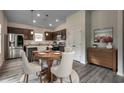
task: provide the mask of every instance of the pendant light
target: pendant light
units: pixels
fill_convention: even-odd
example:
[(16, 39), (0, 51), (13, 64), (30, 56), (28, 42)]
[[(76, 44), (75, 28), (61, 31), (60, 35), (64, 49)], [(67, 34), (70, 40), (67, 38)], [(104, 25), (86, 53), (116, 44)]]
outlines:
[(34, 10), (31, 10), (32, 22), (35, 23), (36, 23), (36, 20), (34, 18)]

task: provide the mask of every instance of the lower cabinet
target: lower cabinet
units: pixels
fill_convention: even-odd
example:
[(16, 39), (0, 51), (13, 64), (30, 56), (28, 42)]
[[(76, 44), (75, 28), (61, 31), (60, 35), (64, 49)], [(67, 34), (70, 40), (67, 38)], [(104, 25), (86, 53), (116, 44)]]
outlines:
[(26, 46), (24, 47), (24, 51), (25, 51), (28, 58), (29, 62), (33, 61), (34, 59), (33, 60), (34, 57), (32, 53), (34, 52), (32, 51), (45, 51), (47, 47), (47, 45), (40, 45), (42, 46), (38, 45), (40, 46), (36, 45), (38, 46)]
[(33, 55), (32, 57), (32, 51), (37, 51), (38, 50), (37, 47), (32, 47), (30, 48), (26, 48), (26, 52), (28, 60), (30, 63), (32, 60)]
[(116, 49), (112, 49), (100, 48), (88, 48), (88, 63), (90, 63), (102, 66), (109, 68), (111, 68), (115, 73), (117, 70), (117, 50)]

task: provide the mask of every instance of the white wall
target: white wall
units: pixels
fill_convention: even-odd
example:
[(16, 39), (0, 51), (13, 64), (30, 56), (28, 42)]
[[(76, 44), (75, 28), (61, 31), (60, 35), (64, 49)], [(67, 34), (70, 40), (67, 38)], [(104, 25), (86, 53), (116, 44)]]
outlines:
[(69, 47), (70, 45), (72, 46), (74, 45), (78, 48), (75, 48), (76, 53), (77, 52), (75, 56), (80, 57), (80, 60), (79, 61), (84, 64), (86, 63), (86, 38), (85, 31), (86, 33), (85, 22), (85, 13), (87, 12), (83, 11), (79, 11), (75, 13), (68, 17), (67, 18), (66, 22), (67, 26), (67, 39), (66, 43)]
[(2, 32), (0, 33), (2, 34), (1, 41), (1, 55), (0, 53), (2, 60), (1, 62), (0, 60), (0, 66), (3, 64), (4, 60), (4, 54), (5, 50), (4, 43), (4, 35), (7, 34), (7, 21), (4, 15), (3, 11), (0, 11), (0, 23), (2, 28), (1, 29)]
[(113, 27), (113, 45), (116, 49), (118, 46), (116, 45), (118, 45), (117, 41), (118, 43), (117, 38), (117, 11), (113, 10), (94, 10), (96, 11), (92, 11), (91, 14), (91, 32), (92, 32), (91, 36), (92, 34), (91, 43), (92, 44), (94, 40), (93, 37), (94, 37), (93, 34), (94, 36), (93, 31), (95, 29), (102, 28)]
[(117, 74), (121, 76), (124, 76), (124, 52), (123, 54), (124, 50), (124, 16), (123, 11), (119, 10), (117, 13), (117, 20), (118, 18), (117, 25), (117, 30), (118, 34), (117, 32), (118, 40), (118, 70)]
[[(28, 29), (33, 29), (34, 33), (40, 33), (44, 34), (45, 31), (52, 31), (52, 30), (44, 28), (34, 26), (22, 24), (13, 22), (8, 22), (8, 26), (11, 27), (25, 28)], [(24, 42), (26, 45), (30, 43), (35, 43), (35, 41), (33, 40), (25, 40), (25, 42)], [(43, 39), (43, 43), (45, 41), (46, 43), (45, 39)], [(48, 42), (49, 42), (49, 41), (48, 40)]]
[(68, 28), (67, 27), (66, 22), (63, 23), (54, 29), (54, 31), (58, 31), (64, 29)]
[[(87, 47), (89, 47), (90, 43), (90, 28), (91, 30), (90, 25), (90, 12), (88, 11), (79, 11), (73, 14), (68, 17), (67, 16), (66, 22), (57, 27), (54, 31), (60, 30), (66, 28), (67, 30), (66, 35), (67, 33), (67, 37), (66, 44), (67, 46), (71, 46), (72, 48), (73, 44), (80, 44), (80, 48), (79, 46), (76, 50), (78, 52), (76, 56), (80, 57), (80, 62), (84, 64), (88, 63), (87, 62), (87, 58), (86, 57), (87, 53), (86, 50), (87, 52)], [(80, 38), (81, 36), (81, 40), (79, 40)]]

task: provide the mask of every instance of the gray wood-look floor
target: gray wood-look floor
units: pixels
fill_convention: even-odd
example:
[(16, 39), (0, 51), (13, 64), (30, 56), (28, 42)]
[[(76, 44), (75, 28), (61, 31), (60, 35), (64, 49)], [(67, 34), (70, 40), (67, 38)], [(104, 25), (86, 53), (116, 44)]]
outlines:
[[(121, 77), (112, 72), (112, 70), (102, 67), (94, 65), (89, 64), (85, 65), (82, 64), (77, 62), (74, 62), (73, 66), (74, 70), (78, 73), (80, 79), (80, 83), (123, 83), (124, 81), (124, 77)], [(21, 59), (12, 59), (14, 60), (9, 60), (5, 62), (4, 66), (0, 69), (0, 83), (12, 83), (19, 82), (20, 78), (22, 75), (23, 74), (21, 66)], [(36, 78), (29, 81), (32, 83), (36, 83), (34, 82), (38, 83), (39, 82), (38, 78)]]

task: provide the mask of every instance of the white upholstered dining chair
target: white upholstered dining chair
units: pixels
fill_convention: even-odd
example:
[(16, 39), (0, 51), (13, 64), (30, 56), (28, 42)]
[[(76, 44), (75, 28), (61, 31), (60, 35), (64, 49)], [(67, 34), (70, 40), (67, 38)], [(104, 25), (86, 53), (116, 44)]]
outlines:
[[(39, 64), (43, 65), (42, 66), (42, 68), (47, 68), (48, 66), (46, 60), (40, 59), (39, 60)], [(39, 52), (44, 51), (47, 49), (47, 46), (39, 46), (37, 47), (38, 51), (41, 51)]]
[(42, 82), (41, 74), (41, 70), (42, 70), (40, 65), (35, 64), (31, 63), (29, 63), (26, 55), (24, 51), (22, 50), (21, 49), (22, 60), (22, 64), (23, 70), (25, 74), (24, 79), (24, 80), (27, 84), (28, 82), (29, 75), (35, 73), (40, 72), (40, 82)]
[(69, 77), (71, 84), (72, 82), (71, 74), (73, 70), (72, 68), (73, 64), (74, 53), (76, 52), (63, 52), (61, 61), (60, 65), (56, 66), (53, 66), (51, 69), (51, 74), (52, 72), (51, 77), (52, 79), (53, 77), (53, 73), (56, 77), (60, 78), (60, 82), (62, 83), (63, 82), (63, 78)]

